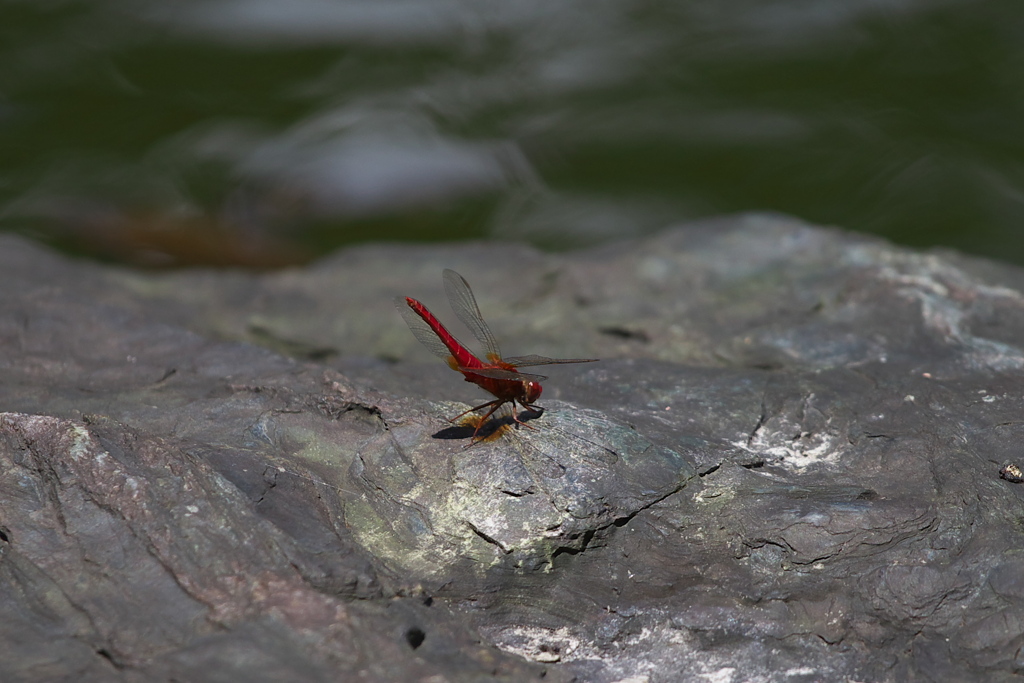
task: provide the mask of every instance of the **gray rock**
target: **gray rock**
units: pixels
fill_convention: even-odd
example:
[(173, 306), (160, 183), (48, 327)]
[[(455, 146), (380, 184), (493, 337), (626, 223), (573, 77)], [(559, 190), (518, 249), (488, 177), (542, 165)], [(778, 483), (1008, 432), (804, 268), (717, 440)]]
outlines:
[[(349, 249), (307, 268), (262, 275), (211, 271), (152, 274), (76, 262), (11, 236), (0, 241), (0, 680), (234, 681), (435, 680), (673, 681), (704, 676), (711, 680), (1013, 680), (1024, 671), (1024, 576), (1021, 547), (1024, 487), (999, 474), (1021, 459), (1024, 401), (1024, 272), (951, 253), (922, 253), (776, 216), (752, 215), (683, 226), (642, 242), (556, 256), (508, 245), (372, 246)], [(449, 321), (439, 273), (454, 267), (472, 283), (485, 315), (507, 352), (604, 359), (588, 366), (553, 366), (531, 430), (500, 423), (492, 436), (470, 447), (472, 428), (445, 421), (481, 399), (481, 393), (419, 347), (389, 302), (394, 295), (413, 295)]]

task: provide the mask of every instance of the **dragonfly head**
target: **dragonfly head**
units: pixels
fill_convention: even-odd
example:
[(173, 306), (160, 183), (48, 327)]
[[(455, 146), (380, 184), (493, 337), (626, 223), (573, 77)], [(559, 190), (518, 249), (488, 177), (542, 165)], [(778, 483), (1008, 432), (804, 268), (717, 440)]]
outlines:
[(531, 404), (535, 402), (540, 396), (542, 392), (542, 387), (539, 382), (533, 381), (524, 381), (525, 399), (524, 403)]

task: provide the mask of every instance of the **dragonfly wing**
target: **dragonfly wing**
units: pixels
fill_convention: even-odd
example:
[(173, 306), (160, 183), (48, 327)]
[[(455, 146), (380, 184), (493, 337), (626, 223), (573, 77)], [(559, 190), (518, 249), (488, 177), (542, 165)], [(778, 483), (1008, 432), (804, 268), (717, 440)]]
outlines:
[(517, 367), (557, 364), (595, 362), (600, 359), (554, 359), (537, 355), (528, 355), (506, 358), (502, 361)]
[(484, 347), (487, 355), (500, 358), (500, 352), (496, 339), (481, 315), (478, 305), (468, 283), (461, 275), (450, 269), (444, 269), (443, 274), (444, 287), (450, 303), (457, 317), (471, 331), (474, 336)]
[(444, 359), (451, 357), (451, 352), (425, 321), (410, 308), (405, 297), (396, 297), (392, 300), (415, 337), (429, 350), (435, 355)]
[(478, 375), (497, 379), (521, 381), (534, 381), (538, 382), (547, 379), (547, 376), (519, 372), (497, 368), (476, 368), (460, 367), (459, 370), (465, 373), (470, 373)]

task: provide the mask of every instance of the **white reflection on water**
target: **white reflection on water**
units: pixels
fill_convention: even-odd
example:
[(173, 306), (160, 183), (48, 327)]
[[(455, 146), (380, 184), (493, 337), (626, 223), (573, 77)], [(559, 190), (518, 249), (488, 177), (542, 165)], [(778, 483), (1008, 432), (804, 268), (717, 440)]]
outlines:
[(157, 3), (142, 12), (150, 18), (191, 33), (205, 34), (229, 41), (253, 42), (260, 45), (369, 44), (400, 46), (407, 43), (452, 45), (452, 39), (499, 30), (517, 35), (523, 42), (546, 46), (556, 52), (559, 46), (590, 42), (596, 47), (617, 45), (616, 36), (631, 42), (657, 34), (670, 39), (697, 38), (702, 47), (713, 47), (712, 36), (721, 46), (738, 47), (730, 38), (777, 48), (855, 36), (855, 23), (875, 17), (892, 19), (959, 0), (739, 0), (724, 3), (692, 2), (651, 2), (647, 0), (566, 0), (557, 4), (541, 0), (464, 0), (211, 0), (169, 4)]
[(353, 43), (398, 45), (404, 43), (434, 43), (449, 38), (458, 27), (457, 6), (447, 3), (406, 0), (391, 1), (365, 0), (343, 2), (327, 0), (222, 0), (189, 4), (173, 3), (146, 11), (150, 18), (178, 26), (190, 32), (212, 35), (233, 42), (249, 42), (264, 46), (275, 44), (299, 45)]
[(100, 4), (72, 1), (53, 5), (82, 5), (51, 25), (27, 19), (0, 54), (0, 143), (29, 150), (0, 167), (0, 204), (20, 196), (110, 198), (110, 202), (215, 213), (242, 188), (252, 216), (267, 216), (268, 229), (302, 230), (308, 213), (329, 217), (315, 227), (365, 229), (344, 218), (385, 214), (365, 240), (407, 233), (423, 206), (459, 217), (468, 233), (585, 243), (647, 232), (683, 218), (752, 209), (788, 211), (813, 220), (925, 240), (963, 224), (1003, 230), (992, 250), (1024, 254), (1021, 151), (1018, 139), (1020, 39), (1013, 0), (572, 0), (182, 0), (107, 0)]
[[(784, 37), (790, 49), (804, 41), (812, 42), (866, 14), (905, 8), (918, 0), (825, 0), (810, 10), (802, 0), (733, 2), (727, 6), (688, 2), (678, 4), (568, 0), (557, 5), (533, 0), (514, 2), (439, 0), (223, 0), (180, 5), (148, 15), (188, 35), (268, 47), (322, 44), (439, 47), (451, 61), (430, 57), (422, 71), (415, 70), (408, 56), (398, 58), (399, 71), (390, 71), (371, 61), (365, 74), (344, 66), (296, 86), (305, 96), (323, 100), (323, 109), (288, 129), (230, 154), (238, 174), (300, 198), (304, 209), (320, 215), (360, 216), (515, 188), (492, 228), (507, 232), (510, 220), (522, 221), (520, 233), (551, 234), (559, 223), (570, 233), (608, 236), (614, 223), (651, 222), (665, 207), (642, 208), (637, 204), (615, 208), (605, 200), (557, 195), (544, 190), (519, 141), (557, 134), (566, 146), (586, 149), (594, 139), (643, 142), (652, 139), (702, 144), (713, 141), (785, 143), (802, 139), (809, 129), (796, 115), (765, 109), (743, 108), (731, 111), (721, 102), (703, 102), (683, 86), (666, 98), (645, 96), (620, 102), (607, 95), (597, 108), (581, 108), (566, 98), (630, 87), (630, 82), (687, 81), (686, 64), (726, 50), (739, 54), (758, 44), (761, 32)], [(459, 126), (442, 131), (436, 122), (495, 116), (506, 119), (500, 128), (507, 137), (487, 140), (460, 138)], [(507, 41), (497, 55), (486, 51), (498, 41)], [(791, 17), (794, 6), (808, 11)]]
[(435, 135), (415, 136), (399, 129), (388, 131), (355, 131), (318, 140), (297, 140), (289, 134), (259, 146), (238, 167), (243, 174), (273, 181), (300, 198), (307, 209), (315, 213), (350, 217), (391, 211), (499, 189), (531, 174), (528, 163), (515, 146), (509, 143), (471, 143)]

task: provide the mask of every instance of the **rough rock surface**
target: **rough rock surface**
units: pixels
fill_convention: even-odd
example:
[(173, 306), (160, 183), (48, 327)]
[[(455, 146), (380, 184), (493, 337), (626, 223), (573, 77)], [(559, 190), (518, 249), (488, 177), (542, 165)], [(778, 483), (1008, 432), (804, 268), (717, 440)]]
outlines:
[[(0, 681), (396, 681), (628, 681), (1005, 680), (1024, 678), (1024, 486), (1000, 476), (1001, 467), (1024, 459), (1024, 271), (949, 253), (921, 253), (775, 216), (756, 215), (686, 225), (638, 243), (557, 256), (505, 245), (377, 246), (347, 250), (306, 269), (263, 275), (211, 271), (147, 274), (69, 260), (13, 237), (0, 238)], [(418, 346), (389, 302), (394, 295), (412, 294), (450, 321), (439, 278), (444, 266), (465, 274), (507, 352), (603, 358), (597, 365), (552, 367), (534, 430), (503, 426), (491, 439), (467, 449), (471, 429), (444, 421), (482, 396)]]

